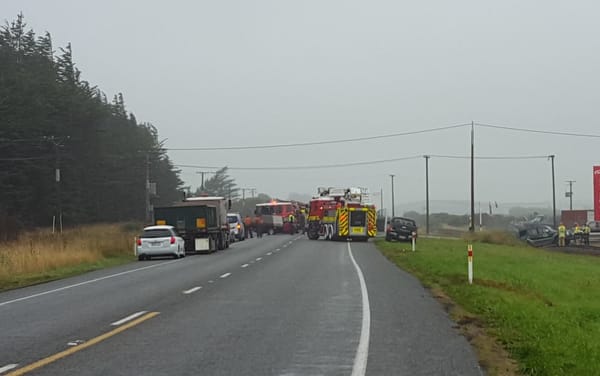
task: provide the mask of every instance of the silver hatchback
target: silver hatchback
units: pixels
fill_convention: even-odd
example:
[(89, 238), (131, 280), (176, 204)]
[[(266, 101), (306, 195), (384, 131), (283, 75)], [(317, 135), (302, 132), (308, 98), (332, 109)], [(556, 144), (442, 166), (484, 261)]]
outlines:
[(185, 246), (184, 239), (180, 237), (172, 226), (164, 225), (159, 225), (157, 226), (151, 226), (144, 228), (143, 233), (137, 238), (136, 253), (140, 261), (142, 260), (149, 259), (154, 256), (171, 256), (175, 258), (180, 258), (185, 256)]

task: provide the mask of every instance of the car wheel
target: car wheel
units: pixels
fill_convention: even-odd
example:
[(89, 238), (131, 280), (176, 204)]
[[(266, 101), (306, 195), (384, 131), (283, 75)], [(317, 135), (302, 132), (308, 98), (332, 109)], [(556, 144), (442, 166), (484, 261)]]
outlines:
[(138, 260), (141, 261), (145, 260), (145, 259), (144, 255), (138, 255)]

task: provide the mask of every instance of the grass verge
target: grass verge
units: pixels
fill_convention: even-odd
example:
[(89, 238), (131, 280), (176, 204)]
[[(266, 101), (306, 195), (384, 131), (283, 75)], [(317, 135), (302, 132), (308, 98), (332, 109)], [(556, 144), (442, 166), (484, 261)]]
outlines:
[(44, 230), (29, 233), (21, 237), (18, 241), (0, 244), (0, 291), (30, 285), (80, 274), (90, 271), (130, 262), (134, 259), (133, 250), (133, 238), (135, 234), (135, 226), (125, 225), (91, 225), (65, 231), (60, 235)]
[[(467, 240), (433, 239), (419, 239), (417, 252), (402, 251), (411, 248), (404, 243), (377, 241), (377, 245), (384, 255), (399, 266), (417, 276), (448, 309), (450, 313), (479, 353), (481, 364), (492, 375), (520, 373), (530, 375), (600, 375), (600, 259), (596, 257), (554, 253), (521, 245), (503, 245), (474, 242), (474, 284), (467, 285)], [(510, 358), (515, 359), (518, 364), (511, 362)], [(503, 354), (504, 348), (509, 354)]]

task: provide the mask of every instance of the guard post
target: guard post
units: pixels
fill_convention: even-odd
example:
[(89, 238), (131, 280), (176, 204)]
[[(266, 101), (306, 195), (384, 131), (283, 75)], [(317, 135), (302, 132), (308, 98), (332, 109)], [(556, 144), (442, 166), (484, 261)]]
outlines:
[(472, 284), (473, 278), (473, 254), (472, 245), (470, 244), (468, 244), (468, 278), (469, 284)]

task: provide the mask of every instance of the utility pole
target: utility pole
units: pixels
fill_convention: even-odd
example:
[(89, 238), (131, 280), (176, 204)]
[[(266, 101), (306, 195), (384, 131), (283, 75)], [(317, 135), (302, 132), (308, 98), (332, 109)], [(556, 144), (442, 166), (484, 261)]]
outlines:
[(200, 188), (201, 194), (204, 190), (204, 186), (205, 174), (213, 174), (216, 172), (208, 171), (197, 171), (198, 174), (201, 174), (201, 186)]
[(430, 156), (429, 155), (425, 155), (424, 157), (426, 162), (426, 234), (428, 235), (430, 230), (429, 225), (429, 214), (430, 216), (429, 207), (429, 160)]
[(392, 210), (392, 217), (396, 216), (395, 215), (395, 211), (394, 194), (394, 179), (395, 175), (393, 174), (388, 175), (391, 177), (391, 192)]
[(474, 182), (474, 123), (472, 120), (471, 129), (471, 221), (469, 231), (474, 232), (475, 230), (475, 213)]
[(552, 187), (553, 207), (553, 224), (554, 228), (557, 228), (556, 217), (556, 202), (555, 181), (555, 165), (554, 163), (555, 155), (550, 155), (549, 158), (551, 159), (552, 175)]
[(380, 203), (381, 207), (380, 205), (381, 214), (383, 215), (384, 213), (384, 209), (383, 205), (384, 201), (383, 194), (383, 188), (380, 188)]
[(572, 189), (573, 183), (577, 182), (574, 180), (568, 180), (566, 181), (569, 185), (569, 191), (564, 195), (567, 197), (569, 197), (570, 201), (570, 210), (573, 210), (572, 199), (573, 195), (573, 191)]
[(146, 152), (146, 179), (145, 183), (146, 187), (145, 192), (145, 222), (146, 224), (150, 224), (152, 220), (150, 217), (150, 156), (149, 152)]
[[(240, 189), (242, 192), (242, 212), (246, 212), (245, 211), (245, 193), (246, 191), (250, 191), (252, 193), (252, 197), (254, 197), (254, 194), (255, 188), (240, 188)], [(242, 213), (244, 214), (246, 213)]]
[(57, 199), (58, 215), (59, 231), (61, 234), (63, 229), (62, 212), (62, 203), (61, 180), (61, 165), (60, 152), (59, 147), (63, 145), (60, 145), (52, 136), (52, 141), (54, 145), (55, 153), (55, 179), (57, 190)]
[[(59, 231), (61, 234), (63, 229), (62, 212), (62, 202), (61, 179), (61, 161), (60, 148), (64, 146), (62, 143), (65, 139), (61, 140), (53, 135), (48, 137), (43, 137), (43, 139), (48, 141), (52, 143), (55, 155), (55, 178), (57, 199), (56, 200), (56, 212), (57, 210), (56, 220), (58, 220), (58, 225)], [(54, 225), (55, 221), (53, 219), (53, 233), (54, 231)], [(65, 138), (68, 139), (69, 135)]]

